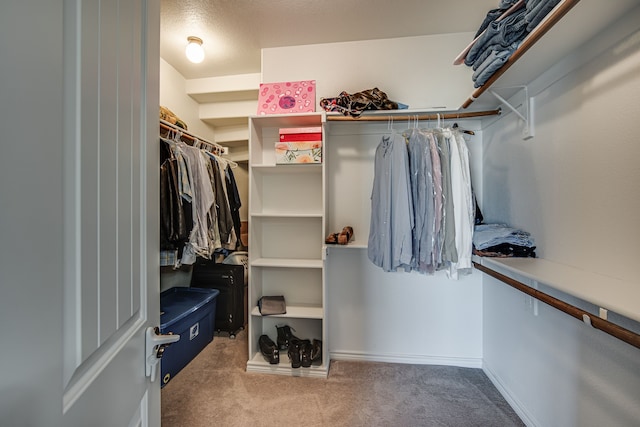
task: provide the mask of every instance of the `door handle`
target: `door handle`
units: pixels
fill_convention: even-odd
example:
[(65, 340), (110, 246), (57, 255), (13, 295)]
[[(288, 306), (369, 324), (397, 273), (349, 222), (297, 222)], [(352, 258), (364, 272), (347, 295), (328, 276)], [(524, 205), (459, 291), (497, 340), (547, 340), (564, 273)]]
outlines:
[(167, 334), (159, 334), (160, 331), (158, 327), (148, 327), (146, 330), (146, 349), (145, 353), (146, 357), (146, 366), (145, 373), (147, 377), (150, 377), (152, 383), (155, 381), (157, 370), (157, 365), (163, 354), (166, 347), (167, 347), (171, 344), (180, 340), (180, 335), (175, 335), (171, 333)]

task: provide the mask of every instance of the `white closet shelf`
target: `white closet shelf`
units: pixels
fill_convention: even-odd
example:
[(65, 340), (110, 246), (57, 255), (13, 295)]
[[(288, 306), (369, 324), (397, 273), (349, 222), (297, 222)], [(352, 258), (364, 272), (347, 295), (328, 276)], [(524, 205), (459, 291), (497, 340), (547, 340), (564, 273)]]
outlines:
[(251, 116), (250, 119), (254, 127), (258, 128), (267, 127), (292, 127), (317, 126), (325, 121), (325, 115), (322, 111), (315, 113), (284, 114), (278, 115), (269, 115)]
[(320, 259), (302, 259), (280, 258), (258, 258), (251, 261), (251, 266), (256, 267), (272, 267), (295, 268), (317, 268), (321, 269), (323, 266), (323, 261)]
[(328, 366), (324, 364), (319, 365), (315, 364), (308, 368), (291, 368), (290, 360), (286, 351), (280, 351), (280, 363), (276, 365), (269, 364), (264, 358), (260, 352), (255, 353), (253, 357), (247, 362), (247, 372), (252, 372), (276, 374), (291, 376), (298, 376), (311, 377), (326, 378), (328, 374)]
[(264, 174), (276, 174), (289, 173), (293, 174), (302, 173), (322, 173), (322, 163), (307, 163), (305, 164), (256, 164), (252, 165), (252, 171)]
[(346, 245), (334, 244), (327, 244), (324, 246), (328, 249), (330, 249), (334, 248), (339, 250), (358, 249), (367, 249), (368, 247), (368, 243), (366, 242), (358, 241), (354, 239)]
[(299, 305), (291, 305), (287, 304), (286, 309), (287, 313), (285, 314), (274, 315), (264, 316), (260, 313), (258, 306), (254, 306), (251, 312), (251, 315), (254, 316), (276, 318), (294, 318), (317, 319), (323, 319), (323, 309), (321, 306), (307, 305), (297, 304)]
[(323, 214), (320, 212), (314, 213), (286, 212), (262, 212), (260, 213), (252, 213), (250, 217), (263, 218), (322, 218)]
[(553, 288), (635, 321), (640, 321), (640, 288), (637, 283), (626, 282), (615, 278), (586, 271), (575, 267), (538, 258), (502, 258), (474, 257), (474, 261), (486, 267), (502, 273), (516, 280), (525, 278)]

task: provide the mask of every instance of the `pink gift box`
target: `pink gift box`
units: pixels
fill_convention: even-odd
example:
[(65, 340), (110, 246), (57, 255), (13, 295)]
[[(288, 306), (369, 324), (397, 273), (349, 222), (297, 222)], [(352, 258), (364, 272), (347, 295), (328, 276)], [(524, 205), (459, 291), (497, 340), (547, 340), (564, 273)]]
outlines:
[(315, 101), (316, 87), (315, 80), (309, 80), (307, 81), (299, 81), (275, 83), (264, 83), (260, 84), (257, 115), (301, 113), (308, 112), (315, 112)]

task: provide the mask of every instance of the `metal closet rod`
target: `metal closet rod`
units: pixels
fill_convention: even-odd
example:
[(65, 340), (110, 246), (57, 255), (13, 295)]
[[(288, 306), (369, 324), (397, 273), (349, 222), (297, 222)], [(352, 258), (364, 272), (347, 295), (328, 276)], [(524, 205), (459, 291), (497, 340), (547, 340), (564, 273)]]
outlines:
[(226, 149), (222, 146), (218, 144), (199, 137), (195, 134), (191, 133), (184, 129), (174, 125), (171, 123), (160, 119), (160, 128), (169, 131), (180, 133), (182, 137), (194, 142), (197, 141), (208, 145), (212, 147), (217, 150), (217, 154), (221, 154), (225, 153)]
[(399, 110), (393, 110), (392, 114), (391, 109), (388, 115), (383, 114), (371, 115), (363, 115), (356, 118), (348, 116), (341, 116), (327, 115), (327, 121), (388, 121), (390, 117), (395, 121), (426, 120), (437, 120), (438, 118), (444, 120), (471, 118), (496, 115), (501, 115), (501, 109), (497, 109), (496, 110), (469, 112), (429, 113), (431, 114), (410, 114), (398, 115), (394, 113)]
[(545, 293), (530, 287), (525, 284), (475, 262), (473, 264), (475, 268), (513, 287), (518, 290), (539, 300), (569, 315), (617, 338), (637, 348), (640, 348), (640, 335), (615, 324), (603, 319), (584, 310), (565, 302)]

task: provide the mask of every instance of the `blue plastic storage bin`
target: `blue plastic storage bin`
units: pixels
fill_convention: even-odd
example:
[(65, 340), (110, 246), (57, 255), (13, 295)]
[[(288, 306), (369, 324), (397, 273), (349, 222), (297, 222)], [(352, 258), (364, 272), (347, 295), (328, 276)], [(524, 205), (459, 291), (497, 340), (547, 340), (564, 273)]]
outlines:
[(165, 349), (161, 362), (162, 387), (166, 384), (181, 370), (205, 347), (213, 340), (215, 327), (216, 300), (219, 293), (218, 289), (206, 289), (186, 287), (174, 287), (161, 293), (160, 305), (161, 311), (161, 322), (160, 329), (162, 334), (172, 333), (180, 336), (180, 340), (172, 344)]

